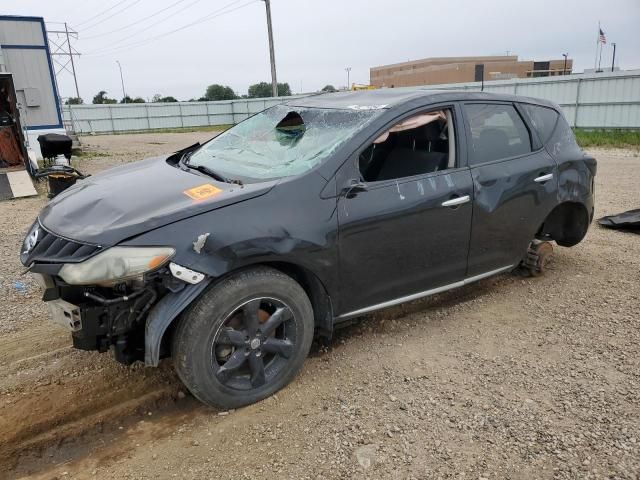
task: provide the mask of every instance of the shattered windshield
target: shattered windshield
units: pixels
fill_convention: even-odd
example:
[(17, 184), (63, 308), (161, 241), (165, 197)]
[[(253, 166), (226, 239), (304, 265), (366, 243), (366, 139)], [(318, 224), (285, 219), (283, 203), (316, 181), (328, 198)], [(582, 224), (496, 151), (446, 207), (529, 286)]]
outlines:
[(330, 156), (336, 148), (375, 117), (380, 114), (382, 110), (345, 110), (297, 107), (280, 105), (264, 111), (244, 121), (221, 134), (193, 153), (189, 159), (189, 166), (202, 166), (219, 173), (227, 178), (241, 177), (259, 179), (268, 179), (297, 175), (309, 170)]

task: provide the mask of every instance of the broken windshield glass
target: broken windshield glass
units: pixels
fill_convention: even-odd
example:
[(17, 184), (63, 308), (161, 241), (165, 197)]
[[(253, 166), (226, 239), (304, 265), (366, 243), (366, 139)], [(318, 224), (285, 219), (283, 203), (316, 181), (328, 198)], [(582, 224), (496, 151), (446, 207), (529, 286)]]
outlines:
[(382, 112), (380, 111), (362, 111), (310, 108), (300, 108), (280, 105), (264, 111), (250, 118), (221, 134), (192, 154), (189, 159), (189, 164), (195, 166), (202, 165), (222, 174), (229, 179), (238, 177), (260, 179), (266, 179), (297, 175), (309, 170), (328, 158), (341, 144)]

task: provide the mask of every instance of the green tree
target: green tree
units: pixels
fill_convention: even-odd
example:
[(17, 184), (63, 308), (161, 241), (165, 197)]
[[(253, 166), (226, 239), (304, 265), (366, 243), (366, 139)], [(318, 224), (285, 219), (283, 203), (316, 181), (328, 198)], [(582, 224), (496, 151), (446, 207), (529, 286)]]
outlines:
[[(248, 90), (248, 98), (261, 98), (272, 97), (272, 84), (267, 82), (261, 82), (250, 86)], [(291, 91), (290, 87), (288, 83), (278, 83), (278, 96), (291, 96)]]
[(80, 105), (84, 103), (83, 99), (80, 97), (69, 97), (65, 102), (66, 105)]
[(335, 87), (333, 85), (329, 84), (324, 87), (323, 87), (321, 91), (324, 92), (335, 92), (337, 91)]
[(110, 98), (106, 97), (107, 93), (106, 91), (99, 91), (93, 98), (92, 103), (95, 104), (112, 104), (117, 103), (117, 100)]
[(152, 98), (152, 102), (156, 103), (160, 102), (164, 103), (171, 102), (178, 102), (178, 101), (175, 97), (171, 96), (162, 96), (159, 94), (155, 94)]
[(142, 97), (138, 97), (132, 98), (128, 95), (121, 99), (120, 103), (145, 103), (145, 101)]
[(232, 100), (238, 98), (237, 96), (231, 87), (218, 84), (212, 84), (207, 87), (204, 97), (205, 99), (210, 101), (223, 100)]

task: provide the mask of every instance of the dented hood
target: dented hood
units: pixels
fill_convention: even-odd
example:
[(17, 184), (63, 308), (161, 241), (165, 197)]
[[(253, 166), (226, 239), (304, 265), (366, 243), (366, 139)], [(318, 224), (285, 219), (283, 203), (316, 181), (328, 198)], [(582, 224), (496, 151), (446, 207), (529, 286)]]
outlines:
[(40, 223), (52, 233), (77, 241), (107, 246), (112, 246), (126, 239), (165, 225), (202, 213), (262, 195), (267, 192), (276, 184), (277, 180), (240, 186), (218, 182), (212, 178), (189, 171), (184, 171), (167, 163), (166, 158), (162, 157), (136, 162), (109, 170), (81, 181), (56, 197), (44, 207), (39, 217)]

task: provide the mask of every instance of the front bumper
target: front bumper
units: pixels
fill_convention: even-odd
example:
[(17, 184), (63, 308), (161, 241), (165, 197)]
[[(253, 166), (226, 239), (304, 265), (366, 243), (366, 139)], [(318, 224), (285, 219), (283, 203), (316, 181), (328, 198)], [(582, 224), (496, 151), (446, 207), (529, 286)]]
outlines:
[(42, 296), (50, 311), (52, 321), (70, 331), (74, 347), (83, 350), (95, 350), (103, 353), (113, 347), (116, 360), (126, 364), (144, 359), (144, 340), (145, 318), (158, 299), (163, 286), (154, 278), (136, 287), (124, 284), (111, 288), (92, 286), (68, 286), (58, 277), (45, 274), (38, 274), (47, 285)]
[(48, 305), (54, 322), (63, 326), (71, 332), (74, 347), (85, 350), (95, 350), (103, 352), (113, 348), (116, 360), (128, 364), (138, 360), (145, 360), (145, 355), (153, 360), (146, 362), (156, 366), (159, 359), (167, 353), (163, 336), (173, 319), (209, 284), (210, 278), (203, 274), (172, 263), (138, 277), (108, 286), (90, 285), (68, 285), (58, 274), (63, 265), (70, 263), (79, 263), (104, 250), (101, 246), (88, 245), (59, 237), (45, 229), (36, 221), (25, 238), (21, 252), (21, 261), (38, 279), (43, 288), (43, 300)]

